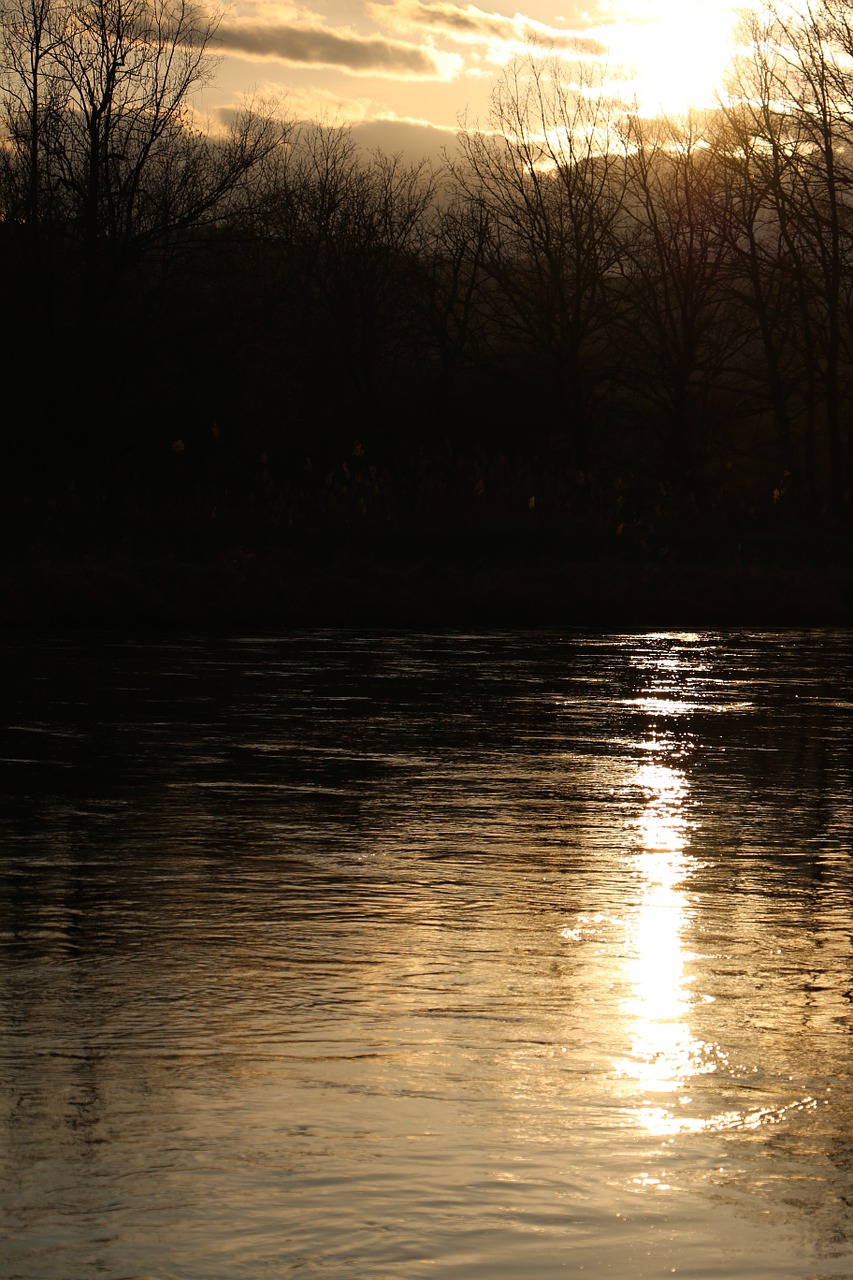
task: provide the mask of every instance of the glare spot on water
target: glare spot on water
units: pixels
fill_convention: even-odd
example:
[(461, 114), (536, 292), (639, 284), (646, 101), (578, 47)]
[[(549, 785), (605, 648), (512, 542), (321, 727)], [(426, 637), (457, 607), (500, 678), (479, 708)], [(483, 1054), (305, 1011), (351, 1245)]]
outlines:
[(691, 1035), (688, 1019), (691, 1003), (683, 942), (688, 902), (683, 886), (690, 872), (684, 854), (688, 825), (683, 809), (687, 788), (685, 774), (662, 759), (638, 765), (634, 785), (645, 793), (646, 803), (638, 822), (640, 894), (638, 904), (629, 922), (629, 948), (625, 974), (630, 993), (623, 1006), (630, 1051), (625, 1059), (615, 1064), (621, 1079), (634, 1085), (637, 1120), (652, 1133), (664, 1132), (658, 1109), (643, 1105), (649, 1094), (672, 1094), (682, 1091), (685, 1081), (699, 1072), (715, 1069), (703, 1060), (703, 1045)]

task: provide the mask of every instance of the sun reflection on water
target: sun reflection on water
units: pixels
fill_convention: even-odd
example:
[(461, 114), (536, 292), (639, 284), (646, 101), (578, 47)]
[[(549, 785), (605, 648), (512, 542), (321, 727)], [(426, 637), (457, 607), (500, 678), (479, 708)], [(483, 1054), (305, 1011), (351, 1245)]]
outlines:
[(646, 804), (638, 822), (640, 892), (638, 904), (629, 923), (629, 954), (625, 975), (630, 993), (623, 1004), (631, 1052), (618, 1066), (619, 1076), (639, 1094), (641, 1123), (652, 1132), (660, 1132), (660, 1108), (654, 1105), (655, 1096), (681, 1094), (692, 1076), (714, 1068), (706, 1062), (702, 1044), (691, 1033), (689, 1020), (692, 998), (684, 942), (689, 906), (686, 883), (690, 874), (685, 852), (689, 824), (684, 810), (688, 782), (682, 770), (662, 760), (639, 764), (635, 784), (646, 794)]
[[(726, 1026), (705, 1007), (715, 1003), (715, 996), (702, 989), (710, 974), (695, 946), (701, 949), (700, 890), (694, 879), (698, 866), (691, 839), (697, 824), (695, 799), (691, 795), (689, 758), (699, 743), (687, 718), (695, 712), (721, 714), (752, 708), (752, 702), (740, 696), (732, 702), (692, 637), (647, 637), (650, 645), (635, 656), (633, 666), (643, 675), (639, 694), (622, 704), (648, 717), (642, 731), (629, 742), (633, 764), (628, 788), (639, 800), (628, 857), (634, 883), (625, 914), (620, 978), (623, 1049), (612, 1061), (624, 1120), (656, 1139), (668, 1141), (679, 1135), (763, 1129), (819, 1105), (807, 1089), (783, 1101), (760, 1098), (752, 1084), (745, 1096), (737, 1082), (760, 1071), (730, 1056), (739, 1050), (716, 1040), (714, 1030)], [(742, 1106), (731, 1106), (737, 1096)]]
[(627, 917), (626, 957), (622, 974), (627, 992), (620, 1008), (625, 1019), (626, 1052), (614, 1063), (623, 1099), (635, 1123), (655, 1137), (704, 1128), (709, 1122), (696, 1118), (691, 1092), (698, 1077), (716, 1071), (721, 1054), (696, 1036), (691, 1025), (693, 1008), (705, 998), (694, 989), (688, 940), (692, 917), (690, 887), (693, 865), (688, 849), (692, 825), (686, 759), (691, 745), (678, 720), (693, 711), (709, 690), (698, 688), (705, 670), (701, 655), (692, 650), (688, 655), (667, 643), (637, 660), (646, 686), (630, 704), (651, 717), (643, 737), (634, 744), (638, 754), (631, 788), (642, 797), (642, 807), (634, 825), (635, 837), (632, 860), (638, 883), (634, 908)]

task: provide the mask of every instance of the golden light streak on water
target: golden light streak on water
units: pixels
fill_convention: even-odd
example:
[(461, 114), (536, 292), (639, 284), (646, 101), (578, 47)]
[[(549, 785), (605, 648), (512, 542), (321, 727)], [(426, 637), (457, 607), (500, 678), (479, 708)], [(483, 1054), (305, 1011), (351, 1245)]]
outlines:
[[(625, 975), (630, 994), (623, 1005), (630, 1051), (617, 1067), (621, 1079), (633, 1087), (637, 1121), (653, 1135), (671, 1131), (673, 1117), (670, 1108), (690, 1100), (684, 1095), (694, 1074), (712, 1069), (703, 1059), (702, 1046), (691, 1033), (689, 1017), (692, 1003), (691, 984), (684, 941), (689, 907), (686, 885), (690, 873), (684, 850), (688, 825), (683, 810), (688, 785), (683, 771), (663, 761), (639, 764), (634, 782), (648, 797), (638, 822), (640, 891), (638, 904), (628, 921), (628, 956)], [(668, 1108), (658, 1102), (661, 1094), (668, 1098)]]
[[(696, 1034), (696, 1011), (701, 1005), (714, 1002), (714, 997), (694, 987), (690, 941), (696, 926), (689, 887), (696, 868), (688, 846), (693, 826), (689, 813), (690, 790), (688, 776), (681, 763), (689, 752), (689, 739), (679, 730), (679, 719), (704, 706), (705, 710), (724, 715), (752, 704), (702, 699), (693, 686), (703, 669), (701, 654), (659, 650), (647, 655), (640, 665), (649, 687), (630, 703), (649, 715), (648, 736), (634, 744), (639, 755), (631, 785), (643, 798), (643, 806), (635, 822), (636, 842), (633, 852), (639, 885), (635, 910), (628, 913), (624, 978), (629, 994), (622, 1003), (628, 1052), (615, 1062), (622, 1103), (634, 1124), (654, 1137), (664, 1139), (684, 1134), (756, 1130), (818, 1105), (815, 1098), (807, 1093), (779, 1106), (704, 1111), (697, 1078), (731, 1070), (725, 1045), (706, 1041)], [(658, 1190), (670, 1188), (655, 1181)]]

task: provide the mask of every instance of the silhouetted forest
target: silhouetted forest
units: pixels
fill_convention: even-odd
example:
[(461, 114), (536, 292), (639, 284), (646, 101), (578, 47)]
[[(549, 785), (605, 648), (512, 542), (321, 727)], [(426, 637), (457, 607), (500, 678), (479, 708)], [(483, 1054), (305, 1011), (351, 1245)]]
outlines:
[(853, 21), (841, 0), (814, 0), (807, 20), (757, 17), (745, 27), (725, 106), (652, 122), (609, 96), (602, 71), (530, 55), (502, 73), (487, 121), (463, 129), (441, 170), (400, 156), (361, 153), (347, 128), (295, 122), (263, 103), (248, 103), (221, 130), (197, 125), (192, 96), (208, 73), (216, 23), (179, 0), (3, 0), (0, 183), (4, 450), (2, 495), (7, 544), (46, 556), (58, 550), (252, 560), (308, 547), (407, 547), (412, 557), (454, 546), (539, 547), (582, 561), (625, 554), (660, 563), (699, 557), (845, 558), (853, 476)]

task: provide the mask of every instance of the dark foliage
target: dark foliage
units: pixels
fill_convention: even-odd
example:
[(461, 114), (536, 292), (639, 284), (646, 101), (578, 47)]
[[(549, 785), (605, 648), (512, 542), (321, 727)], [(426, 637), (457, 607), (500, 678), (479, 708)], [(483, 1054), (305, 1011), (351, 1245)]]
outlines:
[[(659, 564), (737, 557), (746, 545), (778, 556), (844, 554), (850, 515), (853, 253), (853, 138), (848, 135), (853, 88), (811, 29), (778, 31), (775, 47), (758, 30), (729, 107), (679, 121), (642, 122), (595, 92), (566, 89), (556, 65), (517, 65), (497, 89), (489, 132), (467, 131), (445, 172), (358, 151), (346, 129), (292, 125), (259, 108), (246, 110), (222, 137), (198, 132), (188, 110), (214, 28), (192, 9), (160, 0), (17, 0), (3, 8), (5, 137), (0, 174), (0, 272), (3, 284), (4, 522), (19, 548), (201, 557), (284, 555), (294, 548), (405, 546), (411, 559), (438, 548), (521, 547), (582, 562), (616, 554)], [(828, 43), (845, 51), (849, 37), (828, 2), (820, 11)]]

